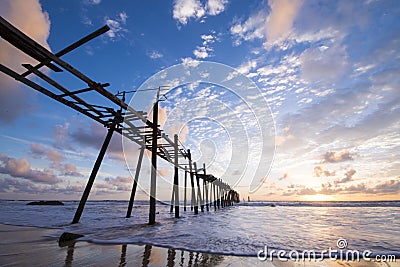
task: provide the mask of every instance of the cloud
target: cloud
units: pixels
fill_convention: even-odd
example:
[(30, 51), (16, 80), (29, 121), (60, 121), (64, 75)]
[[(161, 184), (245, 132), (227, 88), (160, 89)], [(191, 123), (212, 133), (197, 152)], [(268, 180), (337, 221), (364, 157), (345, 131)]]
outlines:
[(244, 22), (239, 21), (235, 23), (231, 26), (230, 31), (231, 34), (234, 38), (234, 45), (240, 45), (244, 41), (251, 41), (256, 39), (260, 39), (264, 38), (265, 34), (266, 18), (266, 13), (264, 9), (255, 14), (250, 16), (247, 20), (243, 21)]
[(181, 59), (183, 66), (188, 67), (197, 67), (200, 63), (201, 62), (197, 60), (189, 57), (185, 58), (183, 58)]
[(379, 183), (373, 189), (374, 192), (378, 194), (393, 194), (400, 193), (400, 177), (397, 177), (397, 180), (391, 180)]
[(159, 52), (154, 50), (152, 51), (147, 53), (148, 56), (152, 59), (158, 59), (164, 57), (162, 56), (164, 55)]
[(209, 0), (207, 4), (206, 3), (207, 14), (212, 15), (217, 15), (223, 12), (224, 11), (226, 6), (228, 2), (228, 0)]
[(46, 151), (46, 149), (44, 145), (40, 143), (31, 143), (31, 150), (30, 154), (35, 158), (39, 157), (37, 156), (41, 156), (45, 155)]
[(59, 148), (61, 147), (65, 147), (70, 148), (70, 144), (68, 139), (69, 135), (69, 128), (70, 124), (69, 123), (65, 123), (64, 125), (57, 124), (54, 129), (55, 146)]
[(334, 171), (329, 171), (324, 169), (320, 166), (316, 166), (315, 168), (314, 166), (314, 176), (318, 177), (327, 176), (325, 177), (334, 176), (336, 175), (336, 172)]
[(119, 18), (122, 24), (126, 24), (126, 21), (128, 17), (126, 13), (127, 12), (122, 11), (124, 12), (119, 13)]
[(128, 31), (124, 26), (126, 23), (128, 17), (126, 13), (122, 12), (118, 14), (117, 18), (113, 19), (112, 19), (108, 17), (105, 18), (105, 22), (110, 28), (110, 30), (106, 33), (108, 37), (109, 37), (113, 40), (115, 40), (124, 37), (124, 33), (128, 32)]
[(257, 67), (257, 61), (253, 60), (248, 60), (248, 61), (243, 63), (238, 67), (236, 69), (238, 72), (245, 75), (249, 73), (249, 72)]
[(47, 150), (43, 144), (39, 143), (31, 143), (31, 148), (30, 155), (35, 158), (42, 158), (44, 155), (51, 163), (50, 167), (60, 172), (60, 175), (65, 176), (70, 176), (79, 177), (83, 176), (82, 174), (78, 172), (76, 167), (74, 164), (70, 163), (62, 164), (61, 162), (65, 160), (65, 156), (59, 152), (53, 149), (51, 149)]
[[(5, 0), (0, 2), (0, 15), (4, 17), (8, 21), (27, 35), (45, 47), (50, 50), (47, 40), (50, 32), (50, 21), (47, 13), (43, 11), (38, 0), (27, 1), (21, 0)], [(31, 92), (22, 89), (19, 83), (0, 72), (0, 122), (6, 123), (10, 123), (16, 120), (21, 115), (29, 112), (32, 108), (30, 104), (27, 100), (31, 98)], [(36, 64), (36, 61), (18, 50), (2, 39), (0, 39), (0, 62), (4, 65), (18, 72), (26, 70), (20, 65), (24, 63)]]
[(195, 50), (194, 49), (193, 53), (197, 59), (198, 58), (203, 59), (209, 57), (209, 55), (208, 51), (206, 47), (201, 47), (197, 46)]
[(204, 4), (198, 0), (175, 0), (173, 8), (173, 18), (179, 21), (181, 24), (186, 25), (191, 18), (198, 19), (202, 18), (206, 15), (214, 16), (222, 13), (225, 9), (228, 2), (227, 0), (208, 0), (208, 2)]
[(193, 52), (196, 58), (201, 59), (203, 59), (211, 56), (210, 53), (213, 52), (213, 48), (209, 46), (213, 43), (219, 39), (214, 35), (212, 35), (216, 33), (214, 32), (211, 33), (213, 34), (205, 35), (201, 35), (201, 38), (203, 41), (201, 46), (197, 46), (195, 50)]
[(271, 9), (266, 22), (266, 36), (267, 42), (272, 43), (283, 40), (291, 33), (293, 24), (296, 17), (303, 2), (302, 0), (269, 0), (269, 4)]
[(52, 164), (58, 164), (65, 159), (65, 156), (58, 152), (59, 151), (53, 150), (49, 150), (46, 154), (47, 159), (48, 159), (52, 162), (54, 163)]
[(58, 183), (62, 181), (55, 176), (51, 170), (37, 170), (31, 169), (29, 161), (25, 158), (17, 159), (8, 157), (0, 152), (0, 173), (7, 174), (13, 177), (17, 178), (21, 178), (35, 182), (47, 184), (54, 184)]
[(345, 174), (345, 177), (339, 180), (335, 180), (334, 183), (336, 185), (349, 182), (352, 181), (352, 178), (356, 172), (356, 170), (352, 169), (348, 170)]
[(97, 5), (101, 3), (101, 0), (85, 0), (85, 3), (95, 5)]
[(279, 177), (278, 180), (281, 181), (288, 178), (289, 177), (288, 173), (284, 173), (282, 177), (281, 175), (280, 179)]
[(321, 189), (318, 190), (298, 185), (290, 188), (291, 190), (287, 191), (281, 195), (286, 196), (291, 196), (296, 195), (300, 196), (305, 195), (313, 195), (317, 194), (332, 195), (346, 194), (377, 195), (395, 195), (400, 193), (400, 180), (395, 180), (391, 179), (386, 181), (385, 181), (369, 186), (365, 183), (353, 184), (346, 187), (341, 186), (337, 185), (333, 185), (330, 183), (326, 183), (321, 185)]
[(349, 65), (348, 62), (348, 56), (345, 47), (338, 44), (330, 44), (329, 46), (325, 46), (313, 47), (306, 50), (302, 53), (300, 57), (301, 67), (301, 75), (304, 80), (311, 82), (322, 82), (324, 83), (335, 82), (345, 74), (348, 73), (347, 70)]
[[(77, 131), (70, 133), (72, 140), (77, 142), (82, 145), (91, 147), (99, 151), (102, 145), (107, 133), (107, 129), (101, 125), (94, 122), (90, 122), (89, 124), (84, 126), (82, 125), (78, 127)], [(110, 159), (121, 161), (125, 162), (125, 158), (123, 153), (122, 140), (123, 137), (120, 134), (114, 133), (107, 150), (107, 154)]]
[(323, 156), (323, 162), (328, 163), (335, 163), (347, 161), (351, 161), (354, 159), (352, 155), (351, 155), (349, 151), (345, 150), (340, 152), (330, 151), (326, 152)]
[(133, 181), (134, 180), (130, 177), (124, 177), (118, 176), (114, 178), (110, 177), (105, 178), (105, 184), (102, 184), (95, 187), (97, 187), (105, 189), (120, 191), (130, 191), (131, 189), (131, 184)]
[(176, 0), (174, 1), (173, 14), (173, 18), (179, 21), (181, 24), (185, 25), (187, 24), (189, 19), (191, 18), (195, 18), (197, 19), (203, 17), (205, 14), (205, 10), (200, 1), (196, 0)]
[(66, 176), (81, 177), (85, 176), (84, 175), (77, 171), (77, 168), (75, 164), (69, 163), (65, 163), (67, 164), (60, 164), (58, 168), (58, 169), (61, 173), (61, 175)]
[(394, 179), (382, 182), (381, 182), (375, 185), (376, 186), (369, 187), (364, 183), (357, 184), (355, 185), (351, 185), (347, 187), (340, 187), (334, 188), (329, 191), (325, 192), (327, 194), (337, 194), (341, 193), (346, 194), (357, 194), (355, 193), (364, 194), (378, 194), (382, 195), (384, 194), (388, 195), (392, 194), (396, 194), (400, 193), (400, 180), (392, 180)]

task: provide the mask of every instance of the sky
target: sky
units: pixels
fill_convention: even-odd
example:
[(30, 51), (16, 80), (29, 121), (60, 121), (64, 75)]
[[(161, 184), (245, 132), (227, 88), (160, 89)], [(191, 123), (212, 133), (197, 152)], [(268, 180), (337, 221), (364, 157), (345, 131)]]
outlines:
[[(227, 181), (246, 199), (302, 201), (313, 200), (400, 200), (400, 2), (371, 0), (356, 1), (272, 0), (267, 1), (211, 0), (138, 1), (77, 0), (73, 1), (30, 0), (2, 0), (0, 4), (0, 14), (23, 32), (54, 53), (104, 25), (111, 30), (61, 58), (97, 82), (112, 84), (106, 89), (113, 93), (168, 85), (164, 101), (159, 103), (161, 125), (169, 137), (178, 132), (181, 143), (191, 149), (200, 169), (205, 162), (208, 172)], [(81, 114), (13, 80), (0, 73), (0, 199), (79, 199), (106, 134), (105, 128)], [(89, 198), (128, 200), (140, 148), (115, 133)], [(22, 63), (36, 64), (34, 60), (20, 53), (0, 38), (0, 58), (1, 64), (23, 73)], [(157, 198), (166, 200), (170, 199), (174, 167), (159, 159)], [(150, 112), (156, 91), (126, 95), (134, 109)], [(139, 180), (138, 199), (147, 199), (150, 166), (147, 153)], [(81, 89), (85, 86), (69, 76), (42, 69), (50, 77), (60, 79), (71, 90)], [(182, 186), (184, 174), (180, 171), (180, 182)], [(32, 78), (40, 84), (46, 84), (37, 78)]]

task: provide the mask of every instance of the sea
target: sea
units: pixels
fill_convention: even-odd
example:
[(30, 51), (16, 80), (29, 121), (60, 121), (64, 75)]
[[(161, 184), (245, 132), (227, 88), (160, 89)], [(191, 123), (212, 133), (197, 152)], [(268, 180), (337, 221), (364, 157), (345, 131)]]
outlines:
[(25, 205), (30, 201), (18, 201), (0, 200), (0, 224), (29, 226), (53, 229), (51, 236), (56, 239), (65, 231), (85, 235), (78, 241), (102, 244), (145, 244), (181, 250), (227, 255), (248, 256), (261, 256), (260, 251), (284, 251), (286, 256), (291, 252), (315, 251), (320, 256), (330, 249), (337, 252), (352, 250), (362, 253), (366, 251), (371, 255), (379, 254), (400, 256), (400, 201), (362, 202), (275, 202), (261, 201), (243, 202), (227, 207), (215, 210), (213, 206), (208, 210), (195, 215), (189, 206), (185, 212), (180, 206), (180, 218), (175, 218), (168, 203), (157, 202), (156, 224), (147, 225), (149, 209), (148, 201), (136, 201), (130, 218), (125, 218), (128, 202), (124, 201), (87, 201), (81, 220), (78, 224), (70, 224), (79, 202), (75, 201), (64, 201), (65, 206), (35, 206)]

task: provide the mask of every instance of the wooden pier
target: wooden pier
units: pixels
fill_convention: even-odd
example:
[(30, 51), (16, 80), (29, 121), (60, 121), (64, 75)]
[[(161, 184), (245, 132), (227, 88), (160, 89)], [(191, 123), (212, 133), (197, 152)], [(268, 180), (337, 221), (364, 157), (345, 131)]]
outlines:
[[(155, 224), (156, 209), (157, 158), (160, 158), (170, 163), (174, 168), (173, 184), (171, 202), (171, 212), (175, 209), (175, 217), (179, 218), (180, 214), (179, 187), (179, 170), (185, 170), (183, 211), (186, 211), (187, 197), (187, 178), (190, 177), (191, 193), (191, 209), (197, 215), (200, 207), (201, 212), (209, 211), (213, 205), (214, 210), (232, 205), (239, 200), (239, 194), (226, 183), (210, 174), (206, 173), (205, 163), (201, 169), (197, 169), (197, 163), (193, 162), (190, 150), (182, 146), (176, 133), (172, 141), (158, 125), (158, 111), (160, 98), (161, 86), (157, 89), (157, 94), (153, 106), (152, 120), (148, 120), (146, 112), (136, 110), (125, 102), (125, 92), (114, 95), (106, 89), (110, 84), (96, 82), (60, 58), (75, 49), (109, 30), (108, 26), (103, 27), (54, 54), (23, 33), (0, 16), (0, 34), (3, 39), (27, 55), (40, 62), (36, 65), (22, 64), (26, 69), (24, 73), (19, 73), (0, 63), (0, 71), (39, 92), (73, 109), (106, 127), (108, 131), (93, 168), (73, 219), (71, 223), (78, 223), (81, 217), (92, 187), (113, 134), (116, 132), (141, 146), (130, 198), (126, 215), (128, 219), (131, 215), (145, 148), (151, 152), (150, 200), (149, 217), (149, 224)], [(39, 69), (46, 66), (53, 72), (67, 72), (75, 79), (79, 80), (82, 84), (83, 89), (73, 91)], [(39, 78), (47, 84), (46, 88), (35, 81)], [(99, 99), (99, 103), (104, 103), (104, 98), (108, 99), (108, 105), (99, 104), (93, 99)]]

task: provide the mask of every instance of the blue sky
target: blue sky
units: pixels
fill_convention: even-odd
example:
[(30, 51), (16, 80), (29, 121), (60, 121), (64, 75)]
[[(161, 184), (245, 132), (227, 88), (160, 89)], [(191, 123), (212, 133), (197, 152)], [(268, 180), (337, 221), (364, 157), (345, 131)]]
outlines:
[[(211, 83), (185, 84), (166, 78), (171, 90), (166, 101), (161, 103), (161, 115), (164, 128), (169, 135), (180, 130), (180, 139), (193, 153), (200, 166), (204, 161), (210, 172), (234, 184), (243, 197), (247, 197), (250, 179), (261, 181), (258, 190), (250, 196), (254, 199), (281, 200), (360, 200), (399, 199), (400, 193), (400, 92), (400, 5), (398, 1), (302, 1), (298, 0), (240, 1), (217, 0), (133, 1), (82, 0), (57, 2), (49, 0), (13, 1), (8, 0), (0, 2), (0, 14), (31, 37), (52, 51), (56, 52), (107, 23), (112, 28), (109, 32), (66, 55), (62, 58), (97, 82), (112, 84), (107, 89), (113, 93), (147, 87), (150, 77), (163, 77), (175, 64), (186, 68), (203, 66), (199, 62), (215, 62), (236, 70), (242, 78), (233, 91)], [(0, 198), (23, 199), (79, 199), (107, 130), (82, 115), (0, 74)], [(115, 135), (91, 193), (91, 199), (128, 199), (139, 148)], [(0, 40), (2, 64), (22, 72), (21, 63), (34, 62)], [(173, 167), (160, 161), (158, 197), (169, 200)], [(132, 103), (135, 108), (148, 111), (155, 95), (151, 91), (133, 96)], [(85, 87), (64, 74), (47, 72), (49, 76), (58, 78), (72, 90)], [(140, 180), (144, 191), (148, 187), (149, 167), (146, 159)], [(260, 157), (260, 143), (269, 149), (266, 158)], [(260, 129), (270, 129), (270, 135), (260, 135)], [(140, 192), (139, 199), (147, 199), (146, 193)], [(262, 173), (251, 173), (260, 166)], [(124, 146), (126, 152), (127, 164), (122, 151)], [(259, 117), (258, 125), (251, 125)]]

